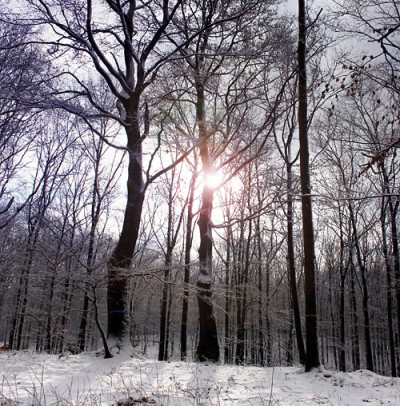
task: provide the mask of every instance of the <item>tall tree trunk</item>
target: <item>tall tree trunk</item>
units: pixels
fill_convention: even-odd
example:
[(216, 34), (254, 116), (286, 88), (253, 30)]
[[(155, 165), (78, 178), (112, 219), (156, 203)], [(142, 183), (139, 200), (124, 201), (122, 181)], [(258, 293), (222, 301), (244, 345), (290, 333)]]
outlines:
[(304, 257), (305, 307), (306, 357), (305, 370), (308, 371), (320, 365), (319, 356), (317, 328), (317, 313), (316, 298), (314, 244), (314, 235), (312, 213), (311, 188), (309, 166), (308, 125), (307, 110), (308, 106), (307, 97), (306, 52), (306, 41), (307, 29), (305, 4), (305, 0), (299, 0), (299, 13), (298, 17), (299, 29), (298, 54), (299, 102), (298, 115), (299, 131), (300, 153), (300, 174), (301, 180), (303, 231)]
[(16, 333), (19, 323), (20, 312), (22, 301), (22, 296), (25, 284), (30, 274), (26, 274), (26, 268), (24, 267), (21, 272), (19, 279), (18, 288), (16, 294), (16, 298), (15, 309), (12, 316), (11, 322), (11, 326), (9, 336), (8, 345), (10, 349), (17, 349), (16, 343), (17, 339)]
[(349, 208), (353, 231), (353, 244), (355, 248), (356, 252), (356, 256), (361, 278), (362, 296), (362, 301), (364, 321), (365, 348), (366, 364), (366, 368), (371, 371), (374, 371), (373, 363), (372, 348), (370, 330), (369, 304), (367, 278), (365, 264), (362, 257), (359, 239), (356, 226), (356, 222), (353, 208), (351, 204), (349, 204)]
[[(62, 312), (59, 340), (59, 346), (61, 352), (65, 346), (66, 327), (68, 322), (74, 295), (74, 292), (71, 285), (73, 284), (71, 282), (74, 266), (72, 257), (70, 257), (67, 263), (66, 271), (66, 275), (63, 288), (62, 296), (62, 300), (64, 304)], [(74, 230), (70, 241), (71, 248), (73, 243), (74, 237)]]
[(387, 295), (387, 313), (389, 342), (389, 346), (390, 352), (389, 356), (391, 372), (392, 378), (397, 376), (396, 358), (395, 343), (394, 339), (393, 316), (393, 303), (392, 280), (392, 269), (389, 257), (389, 253), (386, 234), (386, 209), (385, 196), (382, 199), (381, 215), (380, 219), (381, 223), (382, 239), (382, 247), (385, 260), (386, 269)]
[(128, 101), (130, 105), (125, 108), (133, 117), (133, 121), (127, 129), (129, 165), (128, 167), (127, 194), (127, 202), (124, 214), (124, 219), (120, 236), (117, 244), (108, 262), (108, 288), (107, 295), (108, 317), (107, 335), (111, 346), (119, 347), (130, 344), (130, 338), (127, 337), (129, 329), (127, 317), (128, 313), (127, 292), (128, 280), (128, 276), (138, 237), (144, 198), (144, 185), (142, 171), (142, 149), (139, 125), (138, 123), (139, 109), (139, 100), (133, 98)]
[(360, 345), (359, 322), (358, 312), (355, 278), (355, 269), (353, 261), (351, 257), (353, 252), (349, 252), (351, 269), (350, 278), (350, 298), (352, 314), (352, 349), (353, 369), (356, 370), (360, 369)]
[(50, 294), (47, 312), (46, 329), (46, 334), (45, 351), (50, 354), (55, 349), (52, 346), (52, 339), (53, 319), (52, 314), (54, 294), (55, 281), (57, 273), (57, 262), (52, 271), (50, 282), (49, 294)]
[[(230, 336), (230, 319), (231, 307), (232, 301), (230, 293), (231, 289), (231, 267), (232, 263), (231, 259), (232, 241), (232, 229), (231, 225), (228, 225), (227, 230), (227, 235), (226, 239), (227, 243), (226, 251), (225, 268), (225, 312), (224, 335), (224, 360), (225, 364), (232, 361), (231, 337)], [(228, 208), (228, 222), (230, 218), (229, 207)]]
[(86, 283), (85, 287), (83, 304), (81, 321), (80, 323), (78, 339), (78, 347), (80, 352), (85, 351), (86, 347), (86, 338), (88, 321), (89, 311), (89, 306), (88, 289), (90, 288), (90, 284)]
[(328, 270), (329, 274), (329, 284), (328, 288), (329, 292), (329, 304), (328, 302), (330, 316), (331, 320), (331, 332), (332, 340), (331, 344), (328, 336), (327, 339), (327, 353), (329, 357), (329, 348), (332, 348), (333, 354), (332, 354), (334, 362), (334, 368), (337, 369), (338, 362), (337, 351), (337, 341), (336, 343), (337, 330), (336, 323), (337, 317), (334, 311), (334, 306), (337, 301), (337, 297), (334, 293), (334, 287), (335, 285), (333, 275), (334, 271), (333, 267), (329, 267), (330, 269)]
[(340, 324), (339, 361), (339, 370), (345, 372), (346, 370), (346, 337), (345, 326), (346, 328), (345, 319), (345, 285), (346, 277), (350, 263), (350, 259), (347, 262), (346, 268), (344, 264), (345, 245), (344, 241), (343, 218), (342, 212), (339, 206), (339, 210), (340, 234), (340, 261), (339, 265), (340, 287), (340, 301), (339, 305), (340, 319)]
[(167, 346), (168, 338), (167, 330), (168, 314), (168, 305), (170, 293), (170, 273), (171, 259), (172, 251), (166, 254), (165, 266), (163, 284), (161, 303), (160, 322), (160, 337), (158, 357), (158, 361), (163, 361), (167, 360), (168, 344)]
[[(94, 260), (94, 253), (96, 237), (97, 226), (100, 218), (101, 200), (99, 197), (99, 184), (98, 180), (100, 160), (100, 155), (97, 150), (98, 157), (95, 162), (95, 174), (93, 184), (91, 207), (91, 221), (89, 237), (88, 250), (86, 261), (86, 277), (90, 279)], [(85, 351), (86, 347), (86, 339), (88, 319), (89, 309), (89, 297), (88, 297), (91, 287), (91, 286), (88, 280), (85, 287), (82, 314), (79, 330), (78, 345), (80, 351)]]
[(287, 352), (286, 357), (287, 365), (289, 366), (293, 365), (293, 332), (294, 318), (291, 314), (289, 326), (289, 331), (287, 345)]
[(244, 340), (243, 319), (244, 316), (242, 311), (243, 295), (242, 289), (243, 289), (244, 264), (245, 260), (244, 237), (244, 233), (245, 223), (242, 221), (240, 225), (240, 232), (239, 236), (238, 245), (235, 249), (237, 250), (237, 261), (235, 261), (235, 292), (236, 324), (236, 337), (235, 341), (236, 345), (235, 354), (235, 363), (239, 364), (243, 363), (244, 357)]
[(340, 281), (340, 331), (339, 354), (339, 370), (345, 372), (346, 370), (346, 345), (345, 322), (345, 273), (341, 270)]
[(185, 360), (187, 357), (187, 330), (188, 320), (189, 298), (190, 268), (192, 243), (193, 237), (192, 226), (193, 228), (193, 213), (194, 193), (195, 185), (197, 178), (197, 159), (195, 159), (195, 165), (189, 187), (189, 195), (187, 207), (187, 220), (186, 225), (185, 248), (185, 256), (184, 281), (184, 289), (182, 303), (181, 332), (180, 330), (181, 354), (181, 360)]
[(250, 259), (250, 247), (252, 231), (252, 223), (250, 220), (248, 234), (246, 241), (246, 246), (242, 248), (244, 250), (243, 255), (243, 264), (240, 264), (238, 268), (239, 275), (237, 283), (237, 333), (235, 363), (238, 364), (243, 364), (245, 360), (245, 340), (246, 330), (245, 326), (246, 322), (247, 302), (247, 290)]
[(399, 209), (400, 201), (397, 197), (395, 201), (393, 201), (392, 192), (389, 186), (389, 178), (387, 174), (386, 170), (384, 166), (382, 166), (382, 172), (385, 188), (384, 193), (386, 192), (388, 199), (388, 205), (390, 216), (391, 237), (392, 243), (392, 260), (394, 272), (395, 282), (395, 287), (397, 318), (397, 334), (400, 338), (400, 254), (398, 237), (397, 224), (397, 214)]
[[(210, 360), (215, 361), (219, 361), (219, 347), (216, 320), (214, 313), (212, 298), (212, 253), (213, 249), (212, 230), (212, 215), (214, 190), (205, 182), (203, 187), (201, 208), (198, 223), (200, 235), (199, 260), (200, 266), (200, 270), (197, 282), (197, 293), (199, 312), (199, 324), (200, 328), (199, 337), (199, 341), (196, 351), (196, 358), (200, 361)], [(199, 147), (201, 160), (205, 179), (213, 174), (214, 169), (208, 146), (209, 136), (206, 125), (205, 118), (205, 96), (204, 87), (201, 83), (196, 82), (197, 103), (196, 104), (196, 116), (199, 134)]]
[(294, 224), (293, 197), (292, 188), (292, 164), (288, 161), (286, 166), (287, 172), (287, 236), (288, 258), (289, 280), (291, 295), (291, 302), (293, 311), (295, 331), (300, 363), (305, 366), (306, 356), (303, 337), (299, 303), (297, 287), (296, 269), (295, 265), (294, 242), (293, 226)]
[(175, 211), (174, 206), (174, 187), (175, 171), (173, 171), (170, 185), (168, 187), (168, 202), (167, 237), (165, 255), (165, 263), (163, 287), (162, 293), (160, 315), (160, 338), (158, 359), (161, 361), (168, 359), (169, 338), (171, 307), (172, 300), (171, 289), (171, 270), (173, 250), (176, 244), (178, 235), (183, 219), (184, 207), (177, 222), (174, 215)]
[(53, 340), (52, 334), (53, 324), (53, 319), (52, 315), (53, 303), (55, 291), (55, 282), (58, 275), (58, 270), (60, 262), (60, 258), (62, 245), (62, 242), (65, 236), (65, 231), (67, 224), (68, 218), (66, 214), (64, 217), (62, 226), (58, 241), (54, 263), (52, 266), (52, 270), (50, 279), (49, 300), (47, 312), (46, 331), (46, 336), (45, 351), (49, 353), (57, 351), (54, 345)]
[(266, 268), (265, 297), (266, 295), (265, 312), (265, 317), (266, 339), (266, 365), (271, 367), (272, 361), (272, 344), (271, 323), (270, 310), (271, 304), (271, 297), (270, 299), (271, 292), (271, 273), (269, 263), (267, 263)]
[[(259, 353), (260, 365), (265, 366), (265, 352), (263, 324), (263, 310), (262, 312), (263, 304), (263, 276), (262, 269), (263, 271), (262, 262), (262, 236), (260, 222), (260, 216), (258, 216), (256, 220), (257, 246), (257, 272), (258, 301), (258, 349)], [(261, 208), (261, 200), (258, 194), (259, 206)]]

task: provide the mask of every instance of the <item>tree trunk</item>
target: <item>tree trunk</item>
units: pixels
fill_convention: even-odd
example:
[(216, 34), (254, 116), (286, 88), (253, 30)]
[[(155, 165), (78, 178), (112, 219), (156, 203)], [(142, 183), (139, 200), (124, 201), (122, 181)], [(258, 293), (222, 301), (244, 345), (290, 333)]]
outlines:
[(386, 188), (386, 192), (388, 196), (388, 206), (390, 214), (391, 237), (392, 241), (392, 260), (394, 272), (395, 282), (395, 287), (397, 318), (397, 334), (400, 338), (400, 257), (398, 237), (397, 224), (397, 215), (399, 208), (400, 202), (398, 198), (394, 203), (391, 195), (392, 193), (389, 187), (389, 179), (384, 167), (382, 167), (382, 171)]
[(194, 192), (197, 175), (197, 160), (196, 160), (189, 188), (189, 196), (187, 208), (186, 236), (185, 239), (185, 256), (184, 281), (184, 289), (182, 303), (182, 308), (181, 329), (180, 333), (181, 349), (181, 360), (186, 360), (187, 356), (187, 330), (188, 320), (189, 298), (190, 269), (192, 242), (193, 236), (192, 228), (194, 215), (193, 214)]
[(55, 349), (53, 348), (52, 347), (52, 337), (53, 319), (52, 314), (54, 294), (55, 283), (55, 279), (57, 274), (57, 262), (52, 270), (52, 274), (50, 280), (50, 294), (47, 312), (46, 329), (46, 334), (45, 351), (50, 354)]
[(328, 286), (329, 294), (329, 304), (328, 302), (330, 316), (331, 320), (331, 332), (332, 340), (331, 344), (328, 336), (327, 339), (327, 353), (329, 357), (329, 348), (332, 348), (333, 354), (332, 354), (334, 362), (334, 368), (337, 369), (338, 362), (337, 351), (337, 344), (336, 339), (337, 331), (336, 322), (337, 318), (334, 310), (334, 306), (337, 300), (337, 298), (334, 292), (334, 285), (335, 287), (333, 275), (334, 269), (332, 268), (328, 270), (329, 274), (329, 288)]
[[(217, 329), (212, 300), (212, 253), (213, 249), (212, 230), (212, 220), (213, 200), (214, 190), (205, 183), (203, 187), (201, 208), (198, 223), (200, 234), (199, 258), (200, 268), (197, 284), (197, 293), (199, 312), (199, 324), (200, 328), (199, 337), (199, 342), (196, 351), (196, 358), (200, 361), (210, 360), (215, 361), (219, 361), (219, 349)], [(212, 174), (214, 169), (208, 146), (208, 133), (205, 121), (205, 97), (204, 86), (197, 81), (196, 86), (197, 97), (196, 110), (196, 116), (199, 134), (199, 147), (204, 176), (205, 179)]]
[(158, 361), (163, 361), (167, 360), (167, 323), (168, 303), (168, 299), (170, 294), (169, 290), (170, 280), (170, 270), (169, 268), (170, 264), (165, 264), (166, 268), (164, 271), (163, 285), (161, 302), (160, 317), (160, 337), (158, 357)]
[(345, 326), (346, 328), (345, 319), (345, 283), (346, 277), (350, 263), (348, 260), (345, 268), (344, 263), (344, 254), (345, 246), (343, 232), (343, 217), (341, 211), (339, 207), (340, 235), (340, 261), (339, 265), (340, 281), (340, 302), (339, 306), (340, 318), (340, 326), (339, 359), (339, 370), (345, 372), (346, 370), (346, 341)]
[(265, 294), (266, 298), (265, 309), (265, 318), (266, 340), (266, 365), (271, 367), (272, 361), (272, 345), (271, 322), (270, 312), (271, 302), (270, 296), (271, 288), (271, 273), (269, 264), (267, 262), (266, 269), (266, 273)]
[(389, 344), (390, 354), (389, 356), (391, 372), (392, 377), (397, 377), (396, 359), (396, 355), (394, 338), (393, 317), (393, 304), (392, 281), (392, 269), (389, 258), (389, 252), (387, 243), (386, 230), (386, 216), (385, 214), (386, 210), (385, 197), (382, 198), (381, 216), (380, 221), (381, 221), (382, 239), (382, 247), (385, 260), (386, 269), (387, 295), (387, 312), (388, 328)]
[[(226, 239), (227, 245), (226, 249), (225, 270), (225, 312), (224, 335), (224, 360), (225, 364), (232, 362), (231, 338), (230, 335), (230, 324), (231, 302), (232, 302), (230, 294), (231, 288), (231, 259), (232, 229), (231, 225), (228, 225), (227, 230), (227, 235)], [(228, 206), (228, 208), (228, 222), (230, 215)]]
[(370, 328), (369, 305), (367, 278), (365, 266), (365, 263), (362, 258), (360, 244), (357, 231), (355, 217), (352, 205), (349, 203), (349, 208), (353, 231), (353, 242), (356, 252), (356, 256), (361, 278), (362, 296), (362, 301), (364, 321), (365, 348), (366, 362), (366, 368), (371, 371), (374, 371), (373, 365), (372, 346), (371, 341)]
[(245, 363), (245, 343), (246, 327), (245, 329), (247, 306), (247, 292), (248, 278), (250, 259), (250, 246), (252, 231), (252, 223), (250, 220), (248, 234), (246, 242), (246, 246), (242, 248), (244, 250), (243, 255), (243, 262), (238, 266), (238, 270), (237, 293), (237, 333), (235, 363), (239, 365)]
[(294, 323), (293, 322), (294, 318), (292, 314), (290, 318), (289, 331), (287, 345), (287, 350), (286, 359), (288, 367), (293, 365), (293, 327)]
[[(353, 369), (356, 370), (360, 369), (360, 345), (359, 322), (358, 313), (357, 298), (355, 286), (355, 271), (354, 264), (351, 258), (350, 288), (350, 292), (352, 316), (352, 349)], [(349, 255), (352, 255), (351, 251)]]
[(312, 213), (311, 186), (310, 182), (309, 161), (308, 132), (308, 128), (307, 107), (308, 109), (307, 94), (306, 57), (306, 40), (307, 28), (305, 12), (305, 0), (299, 0), (299, 14), (298, 18), (299, 26), (298, 57), (299, 93), (299, 102), (298, 115), (299, 131), (300, 153), (300, 174), (301, 180), (303, 231), (304, 257), (305, 307), (306, 355), (305, 371), (307, 371), (320, 366), (318, 345), (317, 324), (316, 289), (315, 280), (314, 235)]
[[(256, 222), (257, 244), (257, 262), (258, 260), (257, 268), (257, 272), (258, 301), (258, 347), (260, 363), (261, 367), (265, 365), (265, 352), (263, 324), (263, 310), (262, 312), (263, 304), (263, 276), (262, 269), (263, 271), (262, 262), (262, 236), (260, 222), (260, 216), (258, 216)], [(259, 207), (261, 207), (261, 199), (257, 191), (258, 195)]]
[(108, 262), (108, 289), (107, 293), (108, 321), (107, 335), (110, 341), (110, 345), (120, 347), (124, 344), (130, 345), (130, 338), (126, 336), (129, 330), (127, 317), (128, 313), (127, 292), (128, 276), (138, 237), (144, 198), (144, 187), (142, 171), (142, 149), (140, 133), (138, 122), (139, 108), (138, 109), (139, 101), (136, 100), (135, 106), (125, 109), (136, 118), (127, 130), (129, 159), (127, 189), (127, 202), (125, 210), (123, 224), (119, 240)]
[(142, 142), (138, 120), (139, 114), (139, 97), (137, 94), (136, 97), (132, 96), (125, 104), (125, 108), (127, 115), (132, 121), (126, 129), (128, 144), (127, 146), (129, 159), (127, 189), (128, 193), (124, 216), (124, 220), (118, 242), (108, 262), (108, 274), (107, 297), (108, 318), (107, 335), (110, 341), (110, 345), (120, 347), (124, 344), (130, 345), (130, 338), (127, 337), (129, 329), (127, 317), (129, 307), (127, 301), (127, 296), (128, 276), (139, 233), (140, 221), (142, 213), (144, 197), (144, 190), (142, 156)]
[[(94, 252), (96, 237), (97, 226), (99, 221), (101, 205), (101, 201), (98, 197), (99, 193), (98, 174), (99, 174), (100, 156), (95, 163), (95, 175), (93, 183), (91, 206), (91, 222), (88, 247), (88, 251), (86, 261), (86, 277), (89, 279), (92, 273), (92, 268), (94, 260)], [(84, 299), (78, 339), (79, 351), (85, 351), (86, 347), (86, 333), (88, 321), (89, 305), (89, 297), (90, 283), (87, 281), (84, 293)]]
[(212, 238), (211, 234), (212, 230), (211, 220), (211, 216), (213, 196), (213, 191), (205, 186), (203, 193), (203, 200), (198, 224), (200, 232), (200, 244), (199, 253), (200, 271), (197, 283), (197, 296), (198, 300), (200, 329), (199, 336), (199, 342), (196, 351), (196, 358), (200, 361), (204, 361), (208, 360), (217, 362), (219, 359), (219, 348), (216, 321), (214, 314), (212, 299)]
[(295, 264), (294, 243), (293, 226), (294, 222), (293, 205), (292, 182), (292, 165), (287, 161), (287, 190), (288, 188), (287, 197), (287, 236), (288, 258), (289, 280), (291, 295), (291, 300), (293, 312), (297, 344), (299, 356), (299, 362), (303, 365), (305, 365), (306, 359), (306, 354), (304, 344), (301, 321), (300, 310), (297, 287), (296, 269)]

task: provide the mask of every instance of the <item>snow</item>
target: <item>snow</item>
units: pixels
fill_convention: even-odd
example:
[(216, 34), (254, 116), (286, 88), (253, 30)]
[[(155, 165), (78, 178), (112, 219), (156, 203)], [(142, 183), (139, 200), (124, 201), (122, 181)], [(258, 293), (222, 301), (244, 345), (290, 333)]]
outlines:
[(131, 357), (127, 354), (120, 354), (107, 361), (94, 353), (84, 353), (77, 355), (66, 354), (62, 356), (41, 354), (29, 351), (14, 352), (9, 351), (0, 353), (0, 405), (116, 405), (119, 400), (121, 405), (271, 405), (400, 405), (400, 378), (384, 377), (365, 370), (347, 373), (338, 372), (321, 369), (305, 373), (301, 367), (270, 367), (240, 366), (186, 362), (160, 362), (138, 356)]

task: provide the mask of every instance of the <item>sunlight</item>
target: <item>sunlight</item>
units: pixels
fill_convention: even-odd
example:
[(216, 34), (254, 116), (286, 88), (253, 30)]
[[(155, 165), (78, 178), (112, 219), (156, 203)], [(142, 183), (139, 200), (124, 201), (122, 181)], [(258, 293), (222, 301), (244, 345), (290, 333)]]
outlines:
[(220, 186), (223, 181), (224, 176), (223, 175), (221, 171), (214, 171), (211, 173), (206, 174), (204, 179), (205, 185), (206, 187), (210, 189), (217, 190)]

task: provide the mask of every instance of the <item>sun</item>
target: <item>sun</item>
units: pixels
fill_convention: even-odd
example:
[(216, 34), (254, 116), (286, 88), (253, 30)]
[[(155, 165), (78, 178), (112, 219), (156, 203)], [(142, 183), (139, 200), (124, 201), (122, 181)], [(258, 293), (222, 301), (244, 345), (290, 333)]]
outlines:
[(224, 176), (221, 171), (213, 171), (210, 173), (205, 174), (204, 179), (204, 183), (206, 187), (215, 191), (215, 190), (219, 189), (221, 185), (222, 185), (224, 180)]

